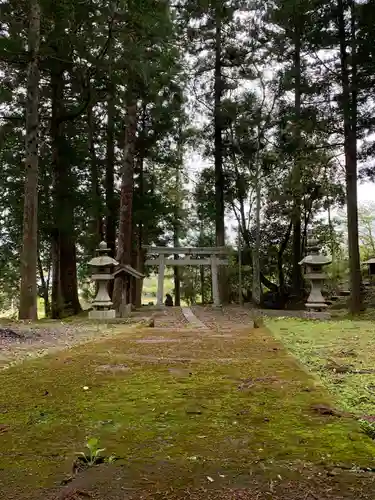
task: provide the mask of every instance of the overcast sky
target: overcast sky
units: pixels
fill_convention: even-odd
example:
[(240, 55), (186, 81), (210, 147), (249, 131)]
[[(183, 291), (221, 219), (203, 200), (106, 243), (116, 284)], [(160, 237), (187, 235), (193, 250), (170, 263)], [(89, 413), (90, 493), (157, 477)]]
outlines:
[(366, 182), (367, 183), (362, 183), (358, 185), (358, 202), (361, 203), (374, 202), (375, 200), (375, 185), (374, 183)]

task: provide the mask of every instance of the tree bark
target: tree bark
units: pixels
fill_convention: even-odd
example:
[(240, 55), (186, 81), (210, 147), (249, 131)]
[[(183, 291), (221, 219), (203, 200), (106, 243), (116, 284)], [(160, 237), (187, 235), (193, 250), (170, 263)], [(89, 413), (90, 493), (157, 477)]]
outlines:
[(68, 315), (78, 314), (81, 310), (78, 295), (78, 287), (76, 271), (76, 254), (74, 228), (74, 199), (72, 198), (73, 190), (70, 168), (64, 157), (64, 152), (66, 148), (62, 122), (64, 86), (63, 72), (61, 68), (52, 70), (51, 81), (52, 105), (51, 138), (52, 142), (52, 161), (54, 196), (54, 227), (52, 236), (53, 248), (52, 252), (53, 260), (52, 313), (52, 318), (61, 318)]
[(287, 231), (278, 251), (278, 265), (279, 283), (279, 287), (281, 295), (284, 291), (285, 285), (284, 273), (283, 268), (283, 255), (285, 251), (289, 241), (291, 232), (292, 230), (292, 222), (290, 222)]
[[(180, 142), (178, 145), (178, 163), (176, 167), (176, 171), (175, 188), (176, 192), (175, 207), (174, 219), (173, 236), (174, 247), (180, 247), (181, 211), (181, 178), (180, 171), (182, 167), (183, 163), (183, 158), (182, 145)], [(180, 282), (180, 270), (179, 266), (174, 266), (174, 290), (175, 296), (174, 305), (178, 307), (180, 306), (181, 299)], [(175, 254), (173, 259), (178, 259), (180, 255)], [(181, 127), (179, 133), (181, 138)]]
[[(138, 223), (137, 240), (137, 252), (136, 267), (138, 271), (144, 274), (145, 264), (144, 266), (145, 258), (144, 251), (142, 247), (144, 238), (144, 228), (143, 221), (140, 219)], [(138, 168), (137, 168), (139, 176), (139, 199), (142, 200), (144, 195), (144, 166), (143, 149), (138, 156), (137, 164)], [(135, 306), (138, 308), (142, 306), (142, 299), (143, 279), (139, 279), (141, 280), (136, 280), (135, 287)]]
[(346, 14), (343, 0), (338, 0), (338, 29), (340, 45), (340, 57), (342, 88), (342, 110), (344, 122), (344, 142), (346, 185), (347, 211), (348, 241), (351, 290), (350, 303), (350, 312), (355, 315), (361, 312), (363, 306), (362, 302), (360, 258), (358, 236), (357, 178), (357, 90), (356, 45), (354, 6), (353, 2), (349, 1), (351, 20), (351, 55), (347, 53), (348, 44), (345, 23)]
[(115, 198), (114, 184), (115, 170), (115, 95), (116, 89), (113, 81), (112, 68), (112, 40), (109, 40), (108, 52), (109, 64), (108, 75), (109, 81), (107, 103), (107, 126), (106, 149), (105, 193), (106, 201), (106, 241), (112, 257), (116, 256), (116, 229), (117, 211), (118, 209)]
[[(121, 181), (120, 204), (120, 214), (118, 236), (118, 248), (116, 256), (116, 260), (123, 265), (132, 263), (132, 214), (133, 194), (134, 172), (134, 160), (137, 124), (137, 104), (135, 99), (131, 98), (129, 105), (127, 107), (127, 122), (125, 130), (124, 154)], [(123, 284), (123, 275), (118, 275), (115, 280), (113, 294), (113, 301), (116, 311), (119, 312), (121, 307)]]
[(255, 228), (255, 243), (252, 254), (253, 273), (252, 294), (252, 300), (256, 305), (260, 305), (262, 298), (262, 289), (260, 275), (260, 223), (261, 201), (261, 190), (260, 167), (260, 159), (259, 155), (260, 149), (260, 130), (258, 130), (258, 142), (256, 160), (256, 172), (255, 187), (256, 193)]
[(38, 243), (38, 143), (39, 117), (38, 113), (39, 105), (39, 56), (41, 11), (38, 0), (31, 0), (30, 19), (28, 39), (28, 47), (30, 58), (27, 77), (26, 120), (25, 165), (24, 207), (23, 222), (23, 238), (21, 256), (21, 278), (19, 319), (37, 320), (37, 265)]
[(300, 129), (301, 113), (301, 34), (298, 19), (296, 19), (294, 29), (295, 42), (294, 43), (294, 56), (293, 60), (295, 100), (295, 120), (294, 127), (295, 147), (294, 164), (292, 174), (293, 212), (292, 213), (293, 234), (292, 243), (293, 256), (292, 265), (292, 285), (293, 295), (297, 298), (301, 297), (302, 285), (302, 272), (300, 264), (301, 258), (301, 204), (302, 200), (301, 187), (301, 133)]
[(200, 266), (200, 283), (201, 295), (201, 299), (202, 305), (205, 305), (206, 302), (205, 297), (205, 273), (204, 266)]
[[(225, 246), (225, 217), (224, 194), (223, 154), (223, 144), (222, 133), (223, 125), (221, 105), (223, 90), (222, 59), (222, 32), (221, 9), (217, 4), (215, 14), (215, 56), (214, 79), (214, 153), (215, 175), (215, 218), (216, 240), (216, 245), (220, 247)], [(220, 265), (219, 270), (219, 291), (221, 303), (228, 302), (228, 292), (226, 284), (226, 275), (224, 267)]]
[(88, 145), (90, 154), (91, 166), (91, 184), (92, 200), (91, 208), (92, 206), (91, 223), (91, 253), (94, 254), (95, 250), (104, 238), (102, 219), (102, 208), (99, 178), (99, 171), (98, 162), (95, 150), (95, 138), (94, 133), (95, 127), (92, 101), (90, 101), (87, 110)]
[[(181, 302), (181, 296), (180, 277), (180, 273), (179, 266), (175, 266), (174, 269), (174, 292), (175, 296), (174, 305), (178, 307), (180, 306)], [(175, 228), (174, 237), (174, 246), (177, 247), (179, 246), (179, 242), (178, 233)], [(173, 258), (177, 260), (179, 258), (178, 254), (175, 254)]]

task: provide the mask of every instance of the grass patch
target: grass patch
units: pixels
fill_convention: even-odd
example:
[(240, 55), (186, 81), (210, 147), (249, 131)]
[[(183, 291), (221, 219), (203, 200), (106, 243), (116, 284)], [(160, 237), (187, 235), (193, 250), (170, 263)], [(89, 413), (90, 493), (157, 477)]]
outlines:
[(352, 412), (359, 416), (368, 415), (375, 415), (375, 330), (373, 322), (348, 320), (336, 321), (307, 321), (291, 318), (279, 318), (266, 321), (272, 331), (311, 372), (317, 374), (324, 384), (335, 397), (342, 409)]
[[(274, 464), (275, 471), (280, 464), (301, 462), (371, 466), (375, 449), (373, 442), (361, 432), (359, 424), (351, 419), (317, 415), (310, 408), (315, 404), (332, 404), (328, 395), (264, 329), (257, 329), (235, 338), (213, 338), (206, 334), (183, 332), (157, 334), (140, 330), (84, 345), (43, 358), (26, 361), (0, 373), (0, 423), (5, 431), (1, 433), (0, 477), (1, 491), (17, 491), (17, 498), (31, 498), (30, 492), (38, 488), (51, 486), (69, 472), (76, 452), (81, 451), (88, 437), (96, 437), (107, 452), (121, 458), (128, 468), (135, 471), (145, 464), (166, 461), (188, 471), (195, 467), (201, 472), (212, 469), (246, 471), (257, 463)], [(161, 342), (149, 342), (151, 336)], [(181, 483), (181, 477), (172, 480)]]

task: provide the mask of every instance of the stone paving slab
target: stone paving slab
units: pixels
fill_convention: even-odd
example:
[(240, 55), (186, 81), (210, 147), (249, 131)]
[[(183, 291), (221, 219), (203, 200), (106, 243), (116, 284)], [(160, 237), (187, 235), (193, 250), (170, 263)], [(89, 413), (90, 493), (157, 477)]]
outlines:
[(233, 330), (237, 331), (240, 326), (241, 329), (246, 328), (253, 329), (253, 317), (252, 319), (253, 312), (249, 309), (242, 308), (237, 306), (229, 306), (218, 309), (211, 306), (195, 306), (193, 309), (194, 314), (209, 328), (216, 331), (221, 334), (227, 333)]
[(194, 327), (198, 328), (207, 329), (207, 326), (198, 318), (197, 317), (189, 307), (182, 307), (182, 312), (187, 321)]
[(183, 328), (189, 324), (183, 313), (180, 307), (162, 307), (159, 311), (155, 312), (154, 316), (155, 322), (155, 327), (160, 328)]

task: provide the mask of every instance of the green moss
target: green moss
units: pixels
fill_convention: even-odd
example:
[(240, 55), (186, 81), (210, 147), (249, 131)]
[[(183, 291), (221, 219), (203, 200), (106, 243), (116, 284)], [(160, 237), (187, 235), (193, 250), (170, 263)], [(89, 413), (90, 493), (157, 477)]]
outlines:
[(354, 372), (360, 370), (375, 369), (375, 330), (373, 322), (344, 320), (338, 321), (307, 321), (289, 318), (272, 319), (267, 322), (272, 331), (309, 370), (319, 378), (334, 396), (342, 409), (361, 415), (368, 414), (374, 414), (375, 393), (371, 392), (371, 386), (375, 386), (375, 373), (340, 373), (340, 368), (334, 372), (334, 366), (347, 368)]
[[(359, 432), (359, 427), (355, 421), (315, 415), (311, 410), (313, 403), (331, 402), (327, 394), (265, 330), (257, 329), (248, 336), (220, 339), (205, 335), (163, 331), (163, 338), (170, 341), (163, 343), (140, 343), (136, 341), (156, 335), (149, 330), (126, 332), (115, 337), (79, 346), (52, 356), (25, 362), (0, 373), (1, 423), (10, 427), (2, 436), (2, 453), (0, 457), (0, 479), (9, 489), (16, 480), (26, 487), (36, 487), (50, 484), (69, 470), (75, 452), (83, 450), (86, 437), (97, 436), (108, 452), (122, 457), (130, 467), (162, 460), (181, 463), (187, 470), (196, 462), (223, 468), (246, 469), (261, 459), (278, 463), (302, 460), (317, 463), (342, 463), (368, 466), (372, 459), (375, 448), (371, 440)], [(103, 371), (103, 365), (126, 365), (127, 370)]]

